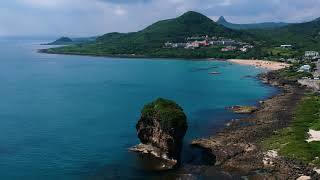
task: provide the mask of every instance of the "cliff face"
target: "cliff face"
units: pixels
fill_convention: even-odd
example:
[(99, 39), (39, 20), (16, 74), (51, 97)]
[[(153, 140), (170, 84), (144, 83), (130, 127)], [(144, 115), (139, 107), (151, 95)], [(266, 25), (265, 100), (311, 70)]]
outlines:
[(145, 106), (142, 111), (141, 117), (136, 126), (138, 137), (142, 144), (135, 147), (134, 151), (153, 154), (158, 157), (168, 160), (172, 160), (174, 165), (179, 162), (184, 137), (188, 128), (186, 119), (187, 119), (181, 107), (172, 101), (159, 98), (155, 101)]

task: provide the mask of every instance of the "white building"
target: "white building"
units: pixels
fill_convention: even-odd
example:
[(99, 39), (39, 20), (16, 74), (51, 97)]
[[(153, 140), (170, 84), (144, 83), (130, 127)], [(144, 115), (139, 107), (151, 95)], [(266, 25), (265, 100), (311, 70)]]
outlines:
[(293, 58), (288, 58), (290, 59), (286, 59), (285, 62), (295, 63), (299, 61), (298, 60)]
[(310, 72), (311, 68), (311, 66), (309, 65), (304, 65), (300, 67), (298, 71), (299, 72)]
[(221, 51), (224, 52), (232, 51), (236, 50), (236, 47), (234, 46), (229, 46), (222, 48)]
[(286, 45), (281, 45), (280, 47), (285, 49), (289, 49), (293, 48), (293, 45), (292, 45), (284, 44)]
[(186, 44), (185, 49), (193, 49), (201, 47), (200, 46), (199, 41), (193, 41), (195, 42), (190, 42)]
[(176, 43), (166, 42), (165, 45), (166, 48), (182, 48), (186, 47), (187, 44), (185, 43)]
[(305, 57), (318, 57), (319, 56), (319, 52), (315, 51), (305, 51)]
[(248, 51), (248, 48), (243, 47), (239, 49), (241, 50), (239, 51), (246, 52)]
[(248, 50), (253, 48), (253, 46), (251, 45), (246, 44), (246, 46), (245, 44), (242, 48), (238, 49), (243, 52), (247, 52)]

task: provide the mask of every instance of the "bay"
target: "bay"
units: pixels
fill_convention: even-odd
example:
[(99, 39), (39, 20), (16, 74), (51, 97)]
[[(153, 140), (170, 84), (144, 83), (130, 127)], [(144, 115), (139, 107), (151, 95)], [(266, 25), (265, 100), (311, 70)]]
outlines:
[[(263, 84), (255, 78), (248, 78), (248, 76), (255, 76), (264, 71), (253, 67), (237, 65), (222, 61), (216, 61), (169, 59), (136, 59), (39, 54), (36, 49), (45, 48), (37, 44), (47, 42), (42, 40), (22, 39), (0, 39), (0, 179), (60, 179), (139, 179), (157, 177), (159, 173), (150, 172), (140, 163), (136, 154), (128, 152), (127, 148), (139, 143), (136, 133), (135, 126), (143, 106), (159, 97), (167, 98), (175, 101), (183, 107), (188, 117), (189, 128), (185, 138), (183, 154), (183, 164), (187, 164), (192, 158), (192, 149), (188, 146), (193, 138), (209, 136), (222, 128), (227, 121), (242, 117), (228, 111), (226, 107), (234, 105), (255, 105), (259, 100), (267, 98), (276, 93), (276, 89)], [(213, 71), (217, 71), (222, 74), (216, 75), (208, 74)]]

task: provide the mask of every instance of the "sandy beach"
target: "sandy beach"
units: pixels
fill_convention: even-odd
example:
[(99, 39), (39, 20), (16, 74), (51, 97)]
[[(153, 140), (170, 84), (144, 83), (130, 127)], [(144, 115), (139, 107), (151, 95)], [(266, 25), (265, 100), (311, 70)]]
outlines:
[(285, 63), (272, 61), (262, 60), (252, 60), (234, 59), (227, 60), (233, 63), (245, 65), (249, 65), (254, 66), (258, 68), (264, 68), (270, 70), (277, 70), (285, 68), (290, 66), (289, 64)]

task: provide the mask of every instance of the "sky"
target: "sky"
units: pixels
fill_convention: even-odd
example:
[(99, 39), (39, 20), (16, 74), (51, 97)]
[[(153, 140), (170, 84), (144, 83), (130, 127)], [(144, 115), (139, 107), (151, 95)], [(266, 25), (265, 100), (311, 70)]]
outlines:
[(320, 17), (320, 0), (1, 0), (0, 5), (0, 36), (63, 36), (80, 37), (100, 35), (110, 32), (131, 32), (140, 30), (153, 23), (159, 20), (177, 17), (185, 12), (192, 10), (199, 12), (215, 20), (220, 16), (224, 16), (229, 21), (236, 23), (277, 22), (300, 22), (309, 21)]

